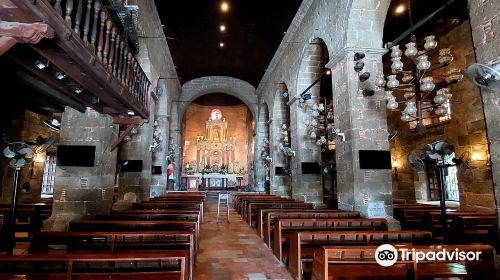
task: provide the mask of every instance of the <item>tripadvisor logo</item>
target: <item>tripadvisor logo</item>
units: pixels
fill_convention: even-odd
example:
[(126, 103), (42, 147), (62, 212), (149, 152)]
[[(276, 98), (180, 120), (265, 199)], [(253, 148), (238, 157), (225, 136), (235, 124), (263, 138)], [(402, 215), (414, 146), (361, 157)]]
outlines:
[(412, 248), (401, 248), (397, 249), (393, 246), (389, 244), (383, 244), (378, 247), (375, 252), (375, 259), (378, 264), (382, 266), (387, 267), (394, 265), (397, 261), (399, 256), (402, 261), (414, 261), (417, 263), (421, 261), (478, 261), (482, 252), (480, 251), (460, 251), (457, 247), (453, 250), (446, 250), (446, 248), (432, 250), (430, 251), (418, 251), (418, 249)]

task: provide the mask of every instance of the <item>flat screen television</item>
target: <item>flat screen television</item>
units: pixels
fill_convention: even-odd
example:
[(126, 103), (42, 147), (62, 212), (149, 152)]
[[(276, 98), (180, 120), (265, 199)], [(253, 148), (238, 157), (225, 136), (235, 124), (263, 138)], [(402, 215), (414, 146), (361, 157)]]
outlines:
[(121, 172), (142, 172), (143, 168), (143, 161), (141, 160), (125, 160), (122, 165), (121, 170)]
[(152, 174), (155, 175), (161, 175), (162, 173), (162, 166), (153, 166), (152, 169)]
[(318, 162), (301, 162), (302, 174), (321, 174), (321, 168)]
[(58, 166), (89, 167), (94, 167), (95, 161), (95, 156), (96, 146), (68, 145), (59, 145), (57, 148), (56, 164)]
[(360, 169), (391, 169), (391, 156), (390, 151), (376, 150), (359, 150), (359, 159)]
[(276, 166), (275, 169), (275, 175), (286, 175), (285, 169), (284, 167)]

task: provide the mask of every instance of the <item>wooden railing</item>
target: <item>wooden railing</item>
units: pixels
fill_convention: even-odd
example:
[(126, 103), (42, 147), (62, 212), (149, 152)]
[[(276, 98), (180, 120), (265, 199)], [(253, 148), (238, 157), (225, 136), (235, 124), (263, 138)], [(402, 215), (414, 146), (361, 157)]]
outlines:
[(103, 5), (101, 0), (46, 0), (52, 5), (56, 13), (63, 18), (70, 27), (83, 41), (87, 45), (88, 49), (94, 53), (111, 74), (121, 81), (122, 85), (129, 90), (136, 99), (147, 108), (149, 108), (149, 96), (148, 94), (151, 83), (130, 50), (127, 40), (121, 32), (118, 26), (113, 22), (109, 13)]

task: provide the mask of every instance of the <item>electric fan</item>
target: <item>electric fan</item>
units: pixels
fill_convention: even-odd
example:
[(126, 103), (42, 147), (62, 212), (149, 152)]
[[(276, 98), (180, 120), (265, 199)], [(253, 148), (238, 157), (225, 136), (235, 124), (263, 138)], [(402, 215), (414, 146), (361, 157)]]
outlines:
[(21, 169), (26, 165), (32, 162), (34, 158), (35, 154), (33, 150), (25, 143), (19, 142), (13, 142), (8, 144), (4, 149), (3, 154), (6, 158), (11, 159), (8, 165), (15, 169), (15, 172), (13, 188), (11, 204), (9, 231), (9, 237), (7, 241), (7, 253), (12, 255), (15, 244), (15, 222), (17, 202), (19, 197), (19, 185)]

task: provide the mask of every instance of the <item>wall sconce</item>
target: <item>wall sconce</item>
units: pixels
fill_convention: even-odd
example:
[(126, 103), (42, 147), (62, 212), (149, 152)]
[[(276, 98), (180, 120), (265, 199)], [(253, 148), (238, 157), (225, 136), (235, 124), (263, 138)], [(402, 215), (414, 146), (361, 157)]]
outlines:
[(34, 160), (35, 163), (44, 163), (45, 161), (45, 155), (43, 154), (36, 154)]
[(477, 152), (473, 152), (471, 155), (471, 159), (475, 161), (480, 161), (481, 159), (481, 155)]

